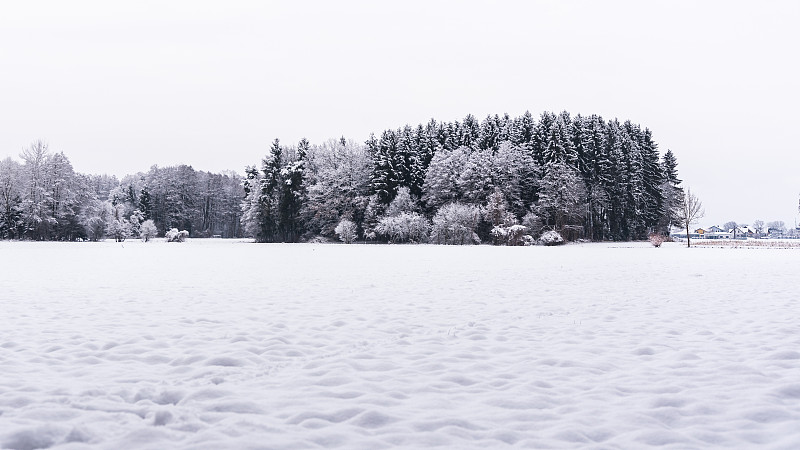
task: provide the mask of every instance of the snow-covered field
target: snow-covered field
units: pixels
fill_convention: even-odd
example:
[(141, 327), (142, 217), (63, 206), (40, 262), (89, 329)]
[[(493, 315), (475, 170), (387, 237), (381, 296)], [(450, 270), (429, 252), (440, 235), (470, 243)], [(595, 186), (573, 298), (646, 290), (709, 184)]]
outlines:
[(51, 448), (370, 448), (503, 448), (509, 446), (529, 448), (800, 448), (800, 250), (687, 248), (676, 242), (656, 249), (646, 244), (592, 244), (547, 248), (344, 245), (260, 245), (219, 240), (193, 241), (181, 244), (127, 242), (91, 244), (0, 242), (0, 447), (14, 449)]

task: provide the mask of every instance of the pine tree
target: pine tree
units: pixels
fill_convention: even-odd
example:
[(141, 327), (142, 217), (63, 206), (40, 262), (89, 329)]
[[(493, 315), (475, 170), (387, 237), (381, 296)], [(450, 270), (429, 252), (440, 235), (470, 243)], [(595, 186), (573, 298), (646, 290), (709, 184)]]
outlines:
[[(459, 132), (459, 145), (472, 148), (476, 148), (480, 135), (480, 125), (477, 119), (473, 115), (469, 114), (460, 125)], [(456, 122), (456, 126), (458, 126), (458, 122)]]
[(534, 128), (534, 132), (531, 145), (532, 155), (538, 164), (543, 166), (545, 163), (545, 157), (550, 141), (553, 126), (556, 120), (556, 116), (550, 112), (543, 112), (540, 117)]
[(262, 172), (263, 176), (260, 181), (259, 206), (260, 204), (259, 231), (257, 238), (260, 242), (275, 242), (280, 240), (279, 227), (280, 223), (279, 218), (279, 207), (283, 190), (279, 188), (282, 181), (281, 171), (283, 166), (283, 151), (279, 139), (275, 139), (266, 158), (262, 162)]
[(10, 158), (0, 161), (0, 238), (5, 239), (15, 239), (20, 237), (20, 229), (22, 225), (22, 212), (21, 208), (22, 202), (21, 196), (23, 179), (22, 176), (22, 168), (20, 164)]
[(280, 196), (279, 214), (280, 230), (281, 237), (284, 242), (297, 242), (303, 232), (303, 228), (300, 215), (307, 193), (305, 182), (305, 174), (309, 143), (304, 137), (298, 144), (295, 161), (287, 163), (281, 171), (281, 186), (283, 190)]
[(144, 186), (141, 190), (139, 195), (138, 208), (143, 214), (143, 220), (152, 220), (152, 199), (148, 187)]
[(675, 212), (684, 198), (684, 193), (682, 187), (680, 186), (681, 182), (677, 174), (677, 161), (673, 153), (668, 149), (664, 155), (661, 164), (662, 175), (663, 173), (661, 189), (663, 200), (660, 226), (668, 232), (671, 227), (676, 225)]
[(393, 132), (387, 131), (383, 133), (380, 143), (372, 137), (367, 141), (367, 145), (373, 160), (373, 165), (370, 183), (371, 192), (376, 195), (379, 201), (384, 205), (388, 205), (391, 201), (396, 193), (396, 180), (397, 178), (394, 166), (393, 150), (394, 136)]

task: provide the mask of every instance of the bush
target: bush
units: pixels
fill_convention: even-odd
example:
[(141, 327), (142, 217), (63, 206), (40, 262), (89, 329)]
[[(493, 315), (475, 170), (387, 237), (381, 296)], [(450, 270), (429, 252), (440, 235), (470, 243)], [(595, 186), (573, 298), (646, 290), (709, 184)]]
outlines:
[(561, 234), (553, 230), (548, 230), (542, 234), (542, 235), (539, 239), (539, 241), (542, 245), (549, 246), (563, 245), (565, 242)]
[(535, 237), (540, 235), (542, 233), (543, 225), (541, 217), (536, 214), (532, 212), (528, 212), (523, 218), (521, 224), (527, 227), (531, 235)]
[(451, 203), (440, 208), (434, 216), (430, 240), (434, 243), (438, 244), (455, 245), (463, 245), (476, 244), (480, 243), (480, 239), (475, 232), (482, 215), (479, 207), (457, 203)]
[(145, 220), (141, 225), (139, 229), (139, 234), (142, 241), (147, 242), (152, 238), (157, 237), (157, 228), (153, 221), (154, 220)]
[(653, 233), (649, 235), (648, 239), (651, 244), (656, 248), (661, 247), (662, 243), (666, 241), (666, 237), (659, 233)]
[(165, 237), (167, 242), (184, 242), (189, 235), (189, 232), (185, 230), (178, 231), (178, 228), (173, 228), (165, 233)]
[(106, 233), (114, 238), (116, 242), (123, 242), (130, 236), (131, 232), (130, 222), (124, 219), (115, 219), (106, 225)]
[(528, 228), (522, 225), (515, 224), (510, 226), (496, 226), (490, 231), (495, 240), (495, 244), (513, 246), (525, 245), (526, 232)]
[(412, 213), (404, 212), (395, 216), (383, 217), (375, 227), (375, 231), (379, 234), (387, 237), (390, 241), (395, 243), (404, 242), (423, 242), (427, 241), (430, 228), (428, 220), (418, 213)]
[(338, 235), (340, 240), (346, 244), (350, 244), (356, 239), (357, 235), (357, 228), (355, 224), (351, 221), (347, 219), (342, 219), (337, 225), (333, 231)]

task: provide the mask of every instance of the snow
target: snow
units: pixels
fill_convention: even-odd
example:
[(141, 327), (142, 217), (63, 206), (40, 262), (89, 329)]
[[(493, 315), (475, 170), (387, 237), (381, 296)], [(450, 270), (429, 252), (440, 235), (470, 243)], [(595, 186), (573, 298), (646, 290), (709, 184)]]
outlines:
[(113, 243), (0, 242), (0, 449), (55, 448), (422, 448), (599, 448), (797, 448), (800, 443), (800, 329), (796, 276), (800, 250), (693, 248), (670, 242), (657, 249), (646, 243), (570, 245), (559, 247), (328, 245), (262, 245), (216, 239), (173, 244), (161, 241)]

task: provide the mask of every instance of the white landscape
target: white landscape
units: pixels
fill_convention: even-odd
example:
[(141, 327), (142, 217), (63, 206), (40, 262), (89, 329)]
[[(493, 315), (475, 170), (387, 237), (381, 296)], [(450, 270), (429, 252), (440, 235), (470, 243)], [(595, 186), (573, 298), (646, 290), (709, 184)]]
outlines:
[(545, 247), (334, 245), (264, 245), (222, 240), (193, 240), (180, 244), (128, 242), (78, 243), (0, 242), (0, 447), (5, 449), (164, 448), (498, 448), (797, 448), (800, 444), (800, 326), (797, 287), (800, 249), (686, 248), (675, 242), (657, 249), (643, 243), (607, 243)]

